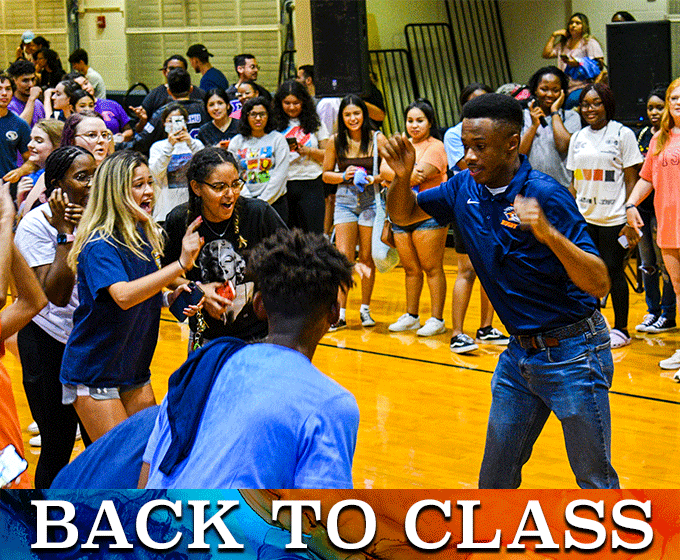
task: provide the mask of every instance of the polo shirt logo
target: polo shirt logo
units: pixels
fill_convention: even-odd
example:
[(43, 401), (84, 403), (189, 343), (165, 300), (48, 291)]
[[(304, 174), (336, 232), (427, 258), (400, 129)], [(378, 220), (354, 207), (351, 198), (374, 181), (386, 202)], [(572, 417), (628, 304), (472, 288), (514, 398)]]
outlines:
[(520, 224), (520, 220), (515, 211), (514, 206), (510, 205), (503, 210), (504, 216), (505, 214), (505, 219), (501, 220), (501, 225), (512, 229), (516, 229)]

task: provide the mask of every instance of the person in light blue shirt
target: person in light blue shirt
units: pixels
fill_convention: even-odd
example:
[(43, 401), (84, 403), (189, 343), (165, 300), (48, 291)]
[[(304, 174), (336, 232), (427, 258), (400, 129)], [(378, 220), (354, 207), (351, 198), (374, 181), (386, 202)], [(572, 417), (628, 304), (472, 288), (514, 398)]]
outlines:
[(248, 345), (237, 339), (222, 337), (193, 352), (187, 362), (170, 378), (168, 393), (161, 405), (157, 421), (144, 454), (140, 487), (163, 489), (176, 488), (352, 488), (351, 471), (359, 420), (359, 409), (352, 394), (313, 366), (311, 360), (318, 343), (339, 316), (338, 290), (346, 291), (352, 282), (352, 267), (348, 260), (320, 234), (304, 234), (299, 230), (279, 230), (256, 247), (251, 254), (248, 265), (259, 289), (252, 305), (259, 317), (268, 319), (269, 333), (263, 342)]
[(399, 135), (391, 138), (382, 153), (397, 175), (388, 192), (387, 205), (393, 220), (400, 225), (418, 222), (426, 214), (441, 220), (455, 213), (470, 259), (497, 313), (512, 336), (507, 350), (501, 355), (492, 380), (492, 396), (485, 451), (479, 479), (480, 488), (518, 488), (521, 482), (521, 469), (531, 455), (532, 448), (551, 412), (561, 421), (569, 460), (580, 488), (618, 488), (619, 481), (611, 462), (611, 431), (608, 392), (614, 375), (609, 333), (596, 301), (610, 290), (606, 266), (597, 251), (572, 196), (552, 178), (532, 169), (526, 157), (518, 155), (523, 118), (521, 105), (513, 98), (491, 93), (467, 102), (463, 110), (463, 139), (467, 169), (440, 186), (415, 195), (409, 185), (415, 154)]

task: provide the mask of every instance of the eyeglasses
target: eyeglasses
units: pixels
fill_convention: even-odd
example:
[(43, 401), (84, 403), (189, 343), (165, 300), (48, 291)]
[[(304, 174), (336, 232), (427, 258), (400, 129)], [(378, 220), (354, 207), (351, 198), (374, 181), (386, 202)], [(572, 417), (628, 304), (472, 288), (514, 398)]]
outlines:
[(230, 185), (225, 183), (217, 183), (213, 184), (205, 181), (201, 181), (201, 183), (209, 187), (216, 193), (220, 194), (230, 190), (234, 193), (240, 192), (244, 185), (244, 183), (240, 178)]
[(583, 102), (580, 104), (580, 108), (585, 110), (592, 109), (598, 109), (602, 107), (603, 105), (602, 101), (595, 101), (591, 103)]
[(100, 138), (105, 141), (109, 141), (113, 138), (109, 131), (99, 132), (91, 131), (87, 133), (77, 134), (74, 136), (79, 137), (87, 138), (86, 139), (91, 142), (97, 142)]
[(248, 116), (254, 118), (252, 119), (256, 119), (260, 118), (263, 119), (268, 117), (268, 113), (266, 112), (250, 112)]

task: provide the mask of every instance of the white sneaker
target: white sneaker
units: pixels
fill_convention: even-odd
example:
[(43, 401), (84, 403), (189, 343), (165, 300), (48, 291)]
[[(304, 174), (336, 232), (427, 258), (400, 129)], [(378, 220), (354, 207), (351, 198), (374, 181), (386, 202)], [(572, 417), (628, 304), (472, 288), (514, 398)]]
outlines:
[(30, 446), (35, 447), (41, 447), (41, 437), (39, 434), (29, 439), (29, 442)]
[(444, 333), (446, 330), (445, 325), (445, 321), (437, 319), (434, 317), (430, 317), (422, 328), (418, 329), (416, 333), (419, 336), (423, 337), (427, 337), (436, 335)]
[(671, 357), (666, 359), (659, 362), (659, 366), (663, 369), (667, 370), (678, 369), (680, 368), (680, 349), (675, 351), (675, 352)]
[(413, 317), (409, 314), (405, 313), (395, 322), (388, 326), (388, 330), (392, 332), (401, 332), (409, 330), (415, 330), (421, 328), (419, 317)]
[(37, 424), (34, 420), (27, 428), (27, 431), (32, 434), (39, 434), (39, 429)]

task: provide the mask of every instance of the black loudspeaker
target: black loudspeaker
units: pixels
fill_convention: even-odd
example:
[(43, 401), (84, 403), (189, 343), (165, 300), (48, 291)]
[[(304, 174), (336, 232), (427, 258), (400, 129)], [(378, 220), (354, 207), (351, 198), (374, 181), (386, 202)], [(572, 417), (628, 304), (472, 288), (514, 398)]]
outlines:
[(646, 97), (655, 86), (669, 84), (671, 80), (671, 33), (670, 20), (658, 21), (609, 23), (606, 27), (609, 83), (616, 99), (616, 120), (629, 125), (646, 120)]
[(365, 0), (311, 0), (311, 13), (314, 66), (314, 82), (316, 95), (322, 97), (341, 97), (350, 93), (366, 95), (370, 92), (369, 62)]

